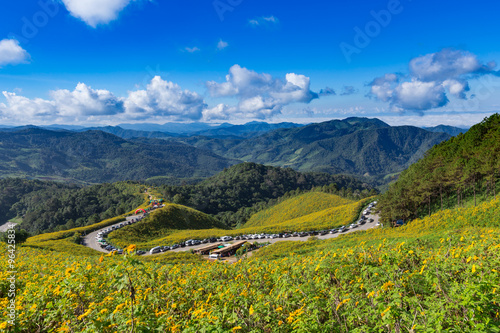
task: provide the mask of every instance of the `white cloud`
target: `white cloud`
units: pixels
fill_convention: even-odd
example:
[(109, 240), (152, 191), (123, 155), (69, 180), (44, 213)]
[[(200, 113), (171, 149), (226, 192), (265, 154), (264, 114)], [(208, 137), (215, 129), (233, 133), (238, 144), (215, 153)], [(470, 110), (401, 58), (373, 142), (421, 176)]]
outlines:
[(50, 92), (51, 100), (47, 100), (39, 98), (32, 99), (9, 92), (4, 91), (3, 94), (7, 101), (7, 104), (0, 104), (0, 110), (4, 116), (14, 120), (36, 122), (44, 120), (63, 119), (73, 120), (77, 118), (87, 118), (97, 116), (104, 116), (115, 115), (123, 112), (123, 100), (114, 96), (113, 94), (106, 90), (94, 90), (90, 87), (80, 82), (73, 91), (65, 90), (56, 90)]
[(190, 53), (194, 53), (199, 51), (201, 50), (197, 47), (185, 47), (184, 50)]
[(175, 120), (198, 120), (202, 117), (202, 113), (206, 106), (202, 97), (197, 93), (186, 90), (182, 90), (180, 86), (172, 82), (165, 81), (158, 76), (155, 76), (145, 90), (139, 90), (130, 92), (125, 102), (126, 115), (134, 119), (154, 117)]
[(233, 97), (238, 99), (238, 105), (236, 106), (223, 108), (219, 107), (215, 112), (211, 112), (212, 116), (221, 115), (224, 119), (229, 115), (223, 114), (225, 112), (233, 112), (233, 116), (263, 119), (279, 114), (284, 106), (293, 103), (308, 103), (320, 96), (310, 90), (310, 79), (306, 76), (293, 73), (286, 74), (285, 79), (277, 79), (266, 73), (259, 73), (242, 67), (238, 65), (234, 65), (230, 69), (225, 82), (219, 83), (212, 81), (206, 83), (207, 89), (212, 97)]
[(221, 39), (220, 39), (217, 45), (217, 49), (220, 50), (222, 50), (228, 47), (229, 45), (229, 44)]
[(265, 26), (270, 26), (277, 25), (279, 22), (278, 18), (277, 18), (274, 16), (261, 16), (263, 17), (259, 17), (252, 19), (251, 19), (248, 21), (250, 25), (254, 27)]
[(466, 99), (469, 88), (468, 80), (489, 74), (498, 75), (498, 72), (494, 71), (496, 65), (493, 61), (485, 65), (480, 62), (476, 56), (466, 51), (444, 49), (444, 50), (412, 59), (409, 64), (410, 73), (406, 77), (394, 74), (387, 74), (373, 80), (370, 84), (370, 95), (384, 102), (389, 102), (393, 110), (403, 112), (408, 110), (420, 112), (431, 109), (445, 106), (449, 103), (448, 94), (460, 99)]
[(310, 79), (304, 75), (289, 73), (283, 78), (274, 78), (269, 74), (256, 72), (234, 65), (230, 70), (225, 82), (218, 83), (213, 81), (207, 82), (207, 89), (214, 98), (220, 97), (235, 99), (235, 105), (219, 104), (210, 108), (205, 102), (203, 96), (195, 92), (183, 89), (178, 85), (156, 76), (147, 84), (146, 88), (129, 91), (125, 97), (118, 97), (108, 90), (94, 89), (83, 83), (78, 83), (74, 90), (61, 89), (50, 91), (48, 99), (36, 98), (32, 99), (15, 92), (3, 92), (6, 102), (0, 104), (0, 118), (19, 123), (47, 124), (51, 122), (66, 123), (114, 123), (126, 121), (150, 121), (154, 122), (179, 121), (254, 119), (268, 119), (279, 114), (285, 106), (295, 103), (308, 103), (320, 96), (310, 90)]
[(83, 21), (90, 26), (95, 28), (98, 24), (106, 24), (116, 19), (121, 11), (133, 1), (136, 0), (62, 0), (62, 1), (71, 15)]
[(4, 39), (0, 41), (0, 66), (12, 64), (26, 63), (30, 57), (27, 51), (26, 51), (20, 46), (18, 41), (13, 39)]

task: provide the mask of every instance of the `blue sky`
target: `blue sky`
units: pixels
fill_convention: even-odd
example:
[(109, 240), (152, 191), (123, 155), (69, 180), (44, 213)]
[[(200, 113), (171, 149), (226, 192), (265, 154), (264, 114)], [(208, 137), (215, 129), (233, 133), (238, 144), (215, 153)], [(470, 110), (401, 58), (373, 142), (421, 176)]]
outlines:
[(500, 58), (497, 14), (500, 10), (500, 2), (431, 1), (423, 0), (353, 1), (338, 3), (330, 1), (192, 0), (151, 1), (143, 0), (47, 0), (35, 1), (19, 0), (4, 3), (0, 16), (0, 124), (49, 123), (82, 124), (117, 124), (123, 122), (209, 121), (239, 123), (254, 120), (311, 122), (351, 116), (378, 117), (392, 124), (436, 125), (442, 123), (461, 126), (469, 126), (500, 109), (500, 81), (497, 64)]

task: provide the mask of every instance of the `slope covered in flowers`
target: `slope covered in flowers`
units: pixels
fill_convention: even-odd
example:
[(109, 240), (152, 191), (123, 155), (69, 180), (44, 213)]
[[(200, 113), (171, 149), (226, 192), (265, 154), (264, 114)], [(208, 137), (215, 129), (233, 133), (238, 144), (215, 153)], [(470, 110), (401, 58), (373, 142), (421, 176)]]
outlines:
[(354, 201), (332, 194), (321, 192), (308, 192), (288, 199), (274, 206), (254, 214), (244, 226), (244, 228), (277, 224), (330, 208), (336, 207), (353, 203)]
[[(18, 250), (17, 287), (18, 332), (309, 332), (377, 332), (413, 331), (495, 332), (500, 324), (500, 199), (473, 208), (444, 211), (396, 229), (386, 228), (347, 235), (329, 241), (284, 242), (264, 248), (248, 259), (229, 265), (222, 262), (198, 262), (169, 264), (155, 261), (141, 262), (128, 257), (76, 257), (40, 249), (22, 248)], [(6, 279), (7, 275), (6, 256), (2, 252), (0, 259), (0, 304), (4, 310), (8, 304)], [(13, 331), (3, 318), (0, 322), (0, 330)]]

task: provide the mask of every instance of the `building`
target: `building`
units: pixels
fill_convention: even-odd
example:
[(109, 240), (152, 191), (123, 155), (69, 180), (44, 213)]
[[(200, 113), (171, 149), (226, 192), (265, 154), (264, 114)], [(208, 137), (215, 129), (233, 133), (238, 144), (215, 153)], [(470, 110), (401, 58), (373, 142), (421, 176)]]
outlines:
[(222, 243), (210, 243), (212, 244), (207, 244), (206, 246), (198, 248), (193, 250), (194, 253), (203, 255), (207, 255), (211, 252), (209, 251), (215, 250), (219, 248), (219, 246), (222, 246)]
[(230, 256), (235, 255), (237, 250), (243, 246), (244, 244), (248, 243), (247, 241), (243, 240), (242, 241), (238, 241), (228, 246), (215, 250), (210, 253), (214, 254), (218, 254), (222, 257), (226, 257)]

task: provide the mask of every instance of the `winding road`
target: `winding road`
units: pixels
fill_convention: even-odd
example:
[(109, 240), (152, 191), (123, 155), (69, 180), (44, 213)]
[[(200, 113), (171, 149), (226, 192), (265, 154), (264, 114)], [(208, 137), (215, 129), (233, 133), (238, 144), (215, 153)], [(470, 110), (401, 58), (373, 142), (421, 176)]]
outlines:
[[(342, 233), (328, 234), (320, 236), (321, 235), (315, 236), (319, 239), (329, 239), (338, 237), (338, 236), (358, 231), (371, 229), (376, 228), (379, 221), (379, 216), (376, 214), (371, 214), (367, 216), (368, 219), (372, 218), (375, 220), (372, 222), (368, 222), (355, 228)], [(95, 250), (101, 252), (106, 253), (110, 252), (100, 247), (99, 243), (97, 242), (96, 237), (99, 232), (112, 227), (113, 226), (107, 226), (107, 227), (97, 230), (85, 236), (83, 240), (82, 244)], [(273, 238), (275, 239), (268, 238), (256, 240), (248, 240), (252, 242), (254, 241), (274, 243), (282, 241), (307, 241), (308, 237), (290, 237), (288, 238)], [(208, 244), (200, 244), (200, 245), (181, 248), (174, 249), (167, 252), (173, 252), (190, 251), (191, 249), (195, 249), (206, 246)], [(134, 215), (128, 217), (122, 221), (115, 224), (115, 226), (125, 221), (129, 221), (133, 219), (137, 219), (141, 215)], [(164, 253), (158, 253), (152, 255), (160, 255)], [(147, 251), (145, 255), (151, 255)]]

